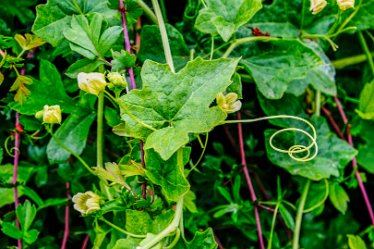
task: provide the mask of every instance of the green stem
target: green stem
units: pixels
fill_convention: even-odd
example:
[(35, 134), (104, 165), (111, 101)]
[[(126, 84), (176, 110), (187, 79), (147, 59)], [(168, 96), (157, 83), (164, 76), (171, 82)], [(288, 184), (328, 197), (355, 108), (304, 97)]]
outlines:
[(98, 105), (97, 124), (97, 166), (102, 168), (104, 166), (103, 161), (103, 144), (104, 140), (103, 135), (103, 124), (104, 104), (104, 92), (100, 92), (98, 96)]
[[(366, 61), (368, 57), (366, 54), (359, 54), (361, 55), (357, 55), (341, 59), (333, 61), (332, 62), (333, 66), (337, 69), (342, 69), (348, 66), (349, 66), (361, 63)], [(370, 56), (374, 56), (374, 53), (370, 53)]]
[(354, 11), (347, 19), (346, 18), (344, 22), (335, 33), (339, 34), (339, 33), (343, 32), (342, 31), (345, 27), (353, 18), (357, 13), (361, 6), (362, 2), (362, 0), (360, 0), (359, 4), (356, 7)]
[(82, 158), (69, 148), (62, 143), (52, 132), (47, 126), (46, 128), (48, 132), (52, 137), (58, 145), (68, 152), (80, 161), (83, 165), (91, 174), (96, 175), (89, 165), (85, 162), (83, 158)]
[(211, 47), (209, 60), (212, 60), (213, 59), (214, 51), (214, 35), (211, 35)]
[(320, 90), (316, 90), (316, 94), (315, 107), (315, 114), (316, 116), (320, 116), (321, 106), (321, 92)]
[(145, 4), (142, 0), (138, 0), (138, 2), (139, 6), (143, 9), (144, 13), (150, 18), (150, 20), (156, 24), (157, 24), (157, 18), (156, 16), (146, 3)]
[(176, 205), (176, 210), (175, 215), (171, 223), (162, 231), (142, 246), (139, 247), (139, 249), (149, 249), (151, 248), (162, 240), (177, 229), (178, 229), (179, 224), (183, 213), (183, 195), (178, 201)]
[(152, 0), (152, 2), (156, 15), (158, 21), (158, 25), (159, 25), (162, 42), (165, 56), (167, 64), (168, 64), (172, 72), (175, 73), (175, 70), (172, 57), (169, 43), (165, 25), (162, 15), (160, 7), (158, 3), (158, 0)]
[(305, 2), (307, 1), (303, 0), (302, 3), (302, 8), (301, 17), (300, 26), (300, 30), (304, 29), (303, 28), (304, 22), (305, 8)]
[(365, 39), (361, 31), (357, 33), (362, 47), (364, 51), (366, 56), (372, 72), (373, 76), (374, 76), (374, 63), (373, 59), (372, 54), (371, 54)]
[(300, 202), (298, 208), (296, 217), (294, 233), (293, 236), (292, 249), (299, 249), (299, 242), (301, 226), (302, 219), (304, 208), (309, 190), (311, 182), (312, 181), (308, 179), (305, 184), (300, 200)]
[(271, 249), (272, 247), (272, 241), (274, 232), (275, 224), (276, 220), (279, 207), (281, 203), (281, 202), (278, 201), (274, 210), (274, 212), (272, 222), (269, 238), (268, 242), (268, 246), (267, 249)]
[(303, 211), (303, 213), (307, 213), (312, 211), (324, 204), (327, 199), (329, 195), (329, 185), (327, 179), (324, 179), (325, 183), (325, 194), (323, 198), (317, 203), (311, 207)]
[(107, 224), (118, 231), (131, 237), (138, 238), (146, 238), (146, 235), (139, 235), (131, 233), (121, 228), (110, 222), (103, 217), (102, 217), (98, 220), (100, 220)]
[(222, 56), (224, 58), (228, 57), (235, 48), (243, 44), (256, 41), (262, 41), (264, 42), (276, 40), (280, 40), (281, 38), (265, 36), (257, 36), (253, 37), (247, 37), (234, 40), (230, 46)]

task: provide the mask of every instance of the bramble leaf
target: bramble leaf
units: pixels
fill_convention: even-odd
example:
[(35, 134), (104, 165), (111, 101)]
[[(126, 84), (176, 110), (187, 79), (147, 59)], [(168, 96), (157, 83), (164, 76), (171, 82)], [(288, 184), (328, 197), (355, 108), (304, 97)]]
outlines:
[(136, 122), (125, 113), (123, 113), (122, 118), (126, 123), (126, 131), (127, 135), (145, 140), (145, 149), (154, 149), (165, 161), (169, 158), (182, 146), (188, 143), (190, 133), (197, 133), (208, 132), (225, 119), (228, 115), (221, 110), (217, 106), (209, 107), (218, 93), (222, 92), (230, 85), (230, 81), (239, 59), (223, 59), (208, 61), (197, 58), (187, 64), (185, 68), (176, 73), (172, 73), (167, 65), (163, 65), (150, 61), (146, 61), (143, 66), (141, 74), (143, 82), (143, 86), (142, 90), (133, 90), (120, 98), (121, 105), (129, 110), (139, 120), (155, 128), (155, 132), (149, 129)]
[(221, 36), (224, 41), (228, 41), (231, 37), (240, 27), (248, 22), (256, 13), (256, 12), (262, 8), (262, 4), (260, 0), (205, 0), (207, 7), (200, 10), (196, 20), (195, 27), (200, 31), (204, 33), (216, 34), (217, 33)]
[(11, 87), (9, 91), (16, 91), (16, 93), (14, 97), (14, 100), (22, 105), (23, 103), (30, 94), (30, 90), (25, 86), (27, 85), (31, 85), (33, 82), (33, 80), (29, 77), (22, 75), (17, 75), (17, 77), (15, 81)]
[(135, 66), (136, 56), (132, 54), (125, 50), (121, 50), (120, 52), (114, 51), (112, 51), (112, 54), (113, 60), (111, 61), (112, 65), (112, 71), (118, 71)]
[(106, 28), (102, 27), (103, 21), (102, 15), (94, 13), (89, 16), (91, 17), (90, 21), (83, 15), (73, 16), (71, 22), (71, 28), (64, 30), (64, 35), (67, 40), (69, 40), (71, 49), (76, 52), (93, 61), (96, 57), (105, 57), (105, 55), (114, 44), (120, 36), (122, 29), (121, 27), (117, 26)]
[(328, 95), (336, 95), (336, 88), (334, 80), (335, 71), (328, 59), (316, 44), (310, 43), (307, 45), (298, 40), (291, 39), (289, 40), (286, 39), (282, 40), (278, 40), (265, 43), (257, 43), (246, 46), (246, 48), (241, 50), (240, 54), (244, 57), (241, 61), (245, 68), (253, 77), (258, 89), (266, 98), (273, 99), (280, 99), (286, 91), (299, 95), (303, 93), (306, 87), (310, 84), (316, 89)]
[(106, 17), (106, 20), (111, 24), (116, 22), (119, 17), (118, 11), (108, 8), (108, 0), (77, 0), (73, 2), (70, 0), (48, 0), (46, 4), (36, 6), (37, 16), (33, 25), (32, 31), (44, 40), (54, 46), (56, 46), (64, 40), (63, 32), (68, 29), (73, 15), (86, 15), (90, 13), (99, 13)]
[(33, 48), (38, 47), (44, 44), (46, 42), (39, 37), (35, 35), (29, 34), (25, 34), (25, 36), (19, 35), (21, 34), (16, 34), (15, 37), (15, 39), (19, 45), (20, 45), (23, 50), (29, 50)]

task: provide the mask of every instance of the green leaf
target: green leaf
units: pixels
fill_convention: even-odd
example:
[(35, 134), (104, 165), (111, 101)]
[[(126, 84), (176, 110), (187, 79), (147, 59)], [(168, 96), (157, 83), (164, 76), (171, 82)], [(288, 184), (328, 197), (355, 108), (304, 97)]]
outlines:
[(28, 230), (33, 222), (36, 215), (36, 207), (27, 200), (25, 202), (17, 207), (16, 212), (18, 218), (20, 222), (21, 227), (24, 232)]
[(3, 150), (4, 149), (0, 148), (0, 165), (2, 163), (3, 157)]
[[(79, 109), (73, 112), (63, 123), (58, 129), (55, 133), (55, 135), (59, 140), (63, 144), (77, 154), (81, 154), (86, 145), (87, 138), (90, 130), (91, 125), (96, 117), (96, 114), (89, 110)], [(47, 148), (47, 152), (48, 160), (52, 163), (60, 163), (65, 161), (69, 158), (70, 154), (63, 148), (52, 138), (48, 144)]]
[(31, 244), (35, 242), (37, 240), (39, 233), (39, 231), (35, 229), (31, 229), (33, 230), (30, 230), (24, 233), (23, 238), (23, 239), (27, 244)]
[(279, 211), (287, 227), (291, 229), (292, 230), (294, 229), (295, 223), (294, 217), (289, 211), (285, 205), (281, 204), (279, 207)]
[(146, 234), (152, 231), (152, 222), (153, 222), (150, 216), (147, 212), (127, 209), (126, 212), (126, 219), (125, 230), (135, 234), (142, 235)]
[(372, 81), (364, 86), (363, 90), (361, 92), (359, 102), (359, 110), (355, 110), (360, 116), (361, 118), (369, 120), (374, 120), (374, 81)]
[[(0, 182), (3, 184), (12, 184), (13, 172), (13, 168), (15, 167), (11, 164), (0, 165)], [(32, 174), (34, 169), (33, 169), (32, 165), (27, 165), (29, 166), (20, 166), (18, 167), (18, 171), (17, 182), (22, 184), (28, 181)], [(1, 197), (0, 199), (1, 201)]]
[(188, 209), (191, 213), (197, 213), (198, 211), (195, 203), (196, 197), (195, 193), (191, 191), (188, 191), (183, 197), (183, 201), (184, 207)]
[(374, 150), (373, 152), (374, 144), (374, 121), (365, 120), (361, 120), (360, 123), (360, 136), (365, 142), (364, 144), (360, 144), (358, 147), (359, 152), (357, 156), (357, 160), (360, 166), (361, 166), (371, 173), (374, 173)]
[(37, 192), (30, 188), (25, 186), (20, 186), (20, 187), (22, 190), (25, 196), (29, 197), (29, 198), (33, 201), (39, 206), (43, 205), (44, 203), (44, 202), (37, 193)]
[(202, 232), (199, 231), (195, 233), (194, 237), (190, 242), (186, 241), (185, 244), (187, 248), (188, 249), (193, 249), (197, 248), (202, 249), (216, 249), (218, 245), (217, 244), (215, 240), (213, 230), (210, 228), (208, 228), (208, 229)]
[(185, 176), (183, 167), (188, 161), (190, 152), (190, 148), (183, 148), (183, 165), (179, 165), (177, 161), (177, 152), (170, 158), (166, 161), (164, 160), (156, 153), (152, 149), (146, 150), (145, 154), (146, 170), (146, 175), (152, 183), (162, 186), (161, 187), (162, 192), (169, 201), (176, 201), (184, 194), (189, 190), (190, 186)]
[(77, 61), (70, 65), (65, 74), (71, 78), (77, 78), (77, 75), (81, 72), (94, 72), (99, 66), (104, 64), (104, 62), (96, 59), (92, 60), (86, 58)]
[(349, 201), (350, 200), (349, 197), (343, 187), (337, 183), (330, 183), (329, 188), (329, 196), (330, 200), (336, 209), (342, 213), (344, 215), (347, 209), (347, 204)]
[(298, 40), (289, 39), (289, 40), (284, 39), (265, 43), (254, 43), (241, 50), (240, 53), (243, 57), (241, 63), (248, 72), (253, 78), (259, 91), (267, 98), (272, 99), (280, 99), (287, 90), (292, 93), (298, 95), (302, 94), (309, 83), (316, 89), (328, 95), (336, 95), (336, 88), (334, 80), (335, 71), (331, 63), (318, 46), (317, 44), (311, 42), (305, 43)]
[(125, 50), (121, 50), (120, 52), (114, 51), (112, 51), (112, 54), (113, 60), (111, 61), (112, 65), (112, 71), (120, 71), (127, 68), (133, 67), (135, 66), (136, 56), (132, 54)]
[(72, 16), (77, 15), (93, 13), (99, 13), (106, 17), (106, 20), (111, 24), (116, 23), (119, 17), (119, 12), (116, 10), (111, 10), (108, 6), (108, 1), (104, 0), (77, 0), (73, 2), (70, 0), (48, 0), (46, 4), (41, 4), (36, 7), (37, 16), (33, 25), (32, 31), (44, 40), (50, 43), (54, 46), (56, 46), (64, 40), (64, 31), (70, 28), (69, 26), (72, 19)]
[(349, 247), (351, 249), (365, 249), (367, 248), (364, 241), (358, 236), (348, 234), (348, 236), (347, 234)]
[(112, 47), (120, 36), (123, 28), (116, 26), (105, 28), (101, 35), (103, 19), (102, 15), (94, 13), (89, 16), (91, 17), (90, 21), (83, 15), (73, 16), (71, 22), (71, 28), (64, 30), (64, 35), (67, 40), (69, 40), (71, 49), (76, 52), (93, 61), (96, 57), (105, 57), (106, 52)]
[(225, 119), (227, 115), (218, 106), (210, 107), (217, 94), (224, 91), (230, 84), (230, 80), (238, 63), (238, 59), (223, 59), (208, 61), (203, 61), (200, 57), (185, 65), (187, 66), (177, 73), (172, 73), (167, 65), (163, 65), (150, 61), (146, 61), (143, 66), (141, 74), (143, 82), (143, 86), (142, 90), (133, 90), (120, 98), (120, 103), (130, 111), (139, 120), (157, 129), (154, 131), (148, 129), (137, 123), (124, 112), (122, 118), (126, 123), (126, 129), (127, 135), (146, 140), (145, 145), (145, 149), (152, 148), (161, 155), (162, 159), (166, 160), (172, 156), (180, 147), (188, 143), (190, 133), (199, 133), (208, 132)]
[[(142, 28), (141, 35), (142, 39), (141, 40), (140, 49), (138, 55), (139, 60), (143, 62), (148, 59), (161, 63), (166, 63), (165, 56), (163, 52), (163, 47), (159, 28), (156, 24), (151, 26), (147, 25)], [(177, 70), (182, 68), (189, 60), (189, 49), (185, 41), (183, 36), (177, 29), (172, 26), (167, 24), (166, 29), (167, 33), (174, 65)]]
[[(348, 24), (351, 26), (356, 26), (358, 31), (359, 30), (374, 29), (374, 17), (372, 13), (374, 13), (374, 1), (372, 0), (368, 0), (366, 1), (362, 1), (361, 5), (358, 5), (359, 1), (356, 1), (357, 5), (354, 9), (358, 8), (357, 12), (353, 17), (350, 23)], [(355, 10), (345, 11), (348, 12), (343, 16), (348, 16)]]
[(40, 67), (40, 80), (34, 80), (32, 85), (28, 87), (31, 93), (29, 97), (21, 104), (16, 102), (10, 103), (10, 107), (15, 110), (21, 113), (21, 114), (32, 115), (38, 111), (42, 110), (44, 105), (60, 105), (62, 112), (67, 113), (71, 112), (74, 108), (74, 103), (73, 99), (68, 96), (65, 91), (63, 85), (60, 74), (56, 67), (50, 62), (45, 60), (41, 60)]
[(204, 33), (216, 34), (217, 33), (221, 36), (224, 41), (228, 41), (231, 37), (241, 26), (245, 24), (262, 8), (262, 4), (260, 0), (205, 0), (207, 7), (200, 10), (195, 24), (195, 28)]
[(23, 235), (22, 231), (19, 230), (13, 223), (9, 222), (2, 222), (1, 225), (1, 231), (6, 235), (12, 238), (17, 239), (21, 239)]
[(121, 239), (117, 240), (113, 248), (111, 249), (133, 249), (137, 247), (140, 243), (142, 240), (143, 239), (131, 238), (133, 237), (129, 237), (125, 239)]

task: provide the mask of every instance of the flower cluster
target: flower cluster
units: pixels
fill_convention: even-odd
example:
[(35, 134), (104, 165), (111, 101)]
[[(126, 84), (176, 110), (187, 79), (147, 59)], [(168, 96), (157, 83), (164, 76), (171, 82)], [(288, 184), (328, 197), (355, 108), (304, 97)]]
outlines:
[[(311, 5), (310, 9), (312, 12), (312, 14), (317, 14), (323, 10), (326, 6), (327, 5), (327, 1), (325, 0), (312, 0), (310, 1)], [(337, 4), (340, 10), (344, 11), (350, 8), (354, 8), (355, 2), (355, 0), (337, 0)]]
[(55, 124), (56, 123), (61, 124), (62, 119), (61, 114), (61, 110), (59, 105), (52, 105), (54, 106), (45, 105), (43, 108), (43, 110), (39, 111), (35, 114), (35, 117), (38, 119), (42, 119), (43, 121), (43, 123), (51, 124)]

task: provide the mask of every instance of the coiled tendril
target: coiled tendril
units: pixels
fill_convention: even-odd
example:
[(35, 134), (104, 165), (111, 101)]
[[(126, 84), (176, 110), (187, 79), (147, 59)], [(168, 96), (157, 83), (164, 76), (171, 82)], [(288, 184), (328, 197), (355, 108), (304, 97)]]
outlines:
[[(281, 129), (272, 134), (269, 140), (269, 144), (272, 149), (281, 153), (285, 153), (289, 155), (289, 157), (296, 161), (302, 162), (306, 162), (312, 160), (316, 157), (318, 153), (317, 134), (314, 126), (308, 121), (302, 118), (296, 116), (286, 115), (277, 115), (275, 116), (271, 116), (252, 119), (242, 120), (227, 120), (222, 123), (250, 123), (274, 119), (294, 119), (305, 123), (311, 128), (313, 135), (304, 130), (299, 128), (293, 128), (295, 127)], [(273, 141), (276, 136), (280, 134), (289, 131), (300, 132), (307, 136), (312, 142), (308, 145), (296, 144), (291, 146), (287, 149), (282, 149), (274, 145)], [(295, 156), (300, 153), (307, 153), (302, 157)], [(311, 150), (314, 146), (314, 152), (312, 155)]]

